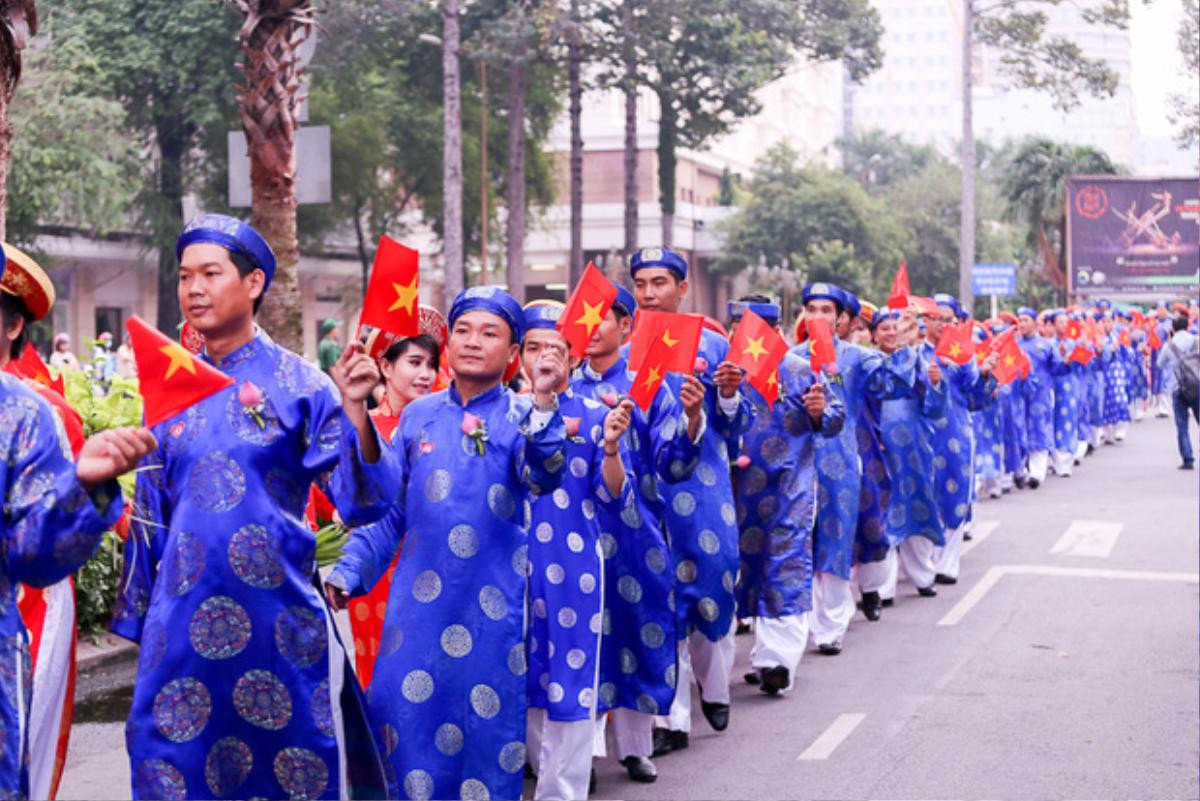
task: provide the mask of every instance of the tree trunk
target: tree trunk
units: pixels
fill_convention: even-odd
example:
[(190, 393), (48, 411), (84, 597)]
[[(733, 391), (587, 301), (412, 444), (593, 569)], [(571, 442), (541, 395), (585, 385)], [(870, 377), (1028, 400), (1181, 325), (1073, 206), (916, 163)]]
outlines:
[(624, 93), (625, 105), (624, 152), (624, 255), (627, 261), (638, 247), (639, 207), (639, 197), (637, 180), (638, 158), (637, 107), (637, 66), (631, 50), (627, 48), (625, 55)]
[(459, 62), (460, 33), (459, 26), (459, 0), (443, 0), (442, 9), (443, 27), (443, 258), (445, 304), (450, 305), (464, 287), (463, 199), (462, 134)]
[(579, 26), (579, 0), (570, 0), (571, 31), (568, 46), (568, 66), (570, 133), (571, 138), (569, 164), (570, 180), (570, 253), (567, 273), (569, 286), (574, 287), (580, 280), (584, 269), (582, 251), (583, 185), (583, 143), (581, 127), (582, 104), (581, 53)]
[(668, 94), (659, 92), (660, 116), (658, 139), (658, 173), (660, 189), (660, 204), (662, 220), (662, 246), (671, 248), (673, 241), (673, 227), (676, 204), (676, 139), (677, 113)]
[[(171, 119), (162, 121), (156, 125), (156, 137), (159, 153), (159, 192), (164, 201), (163, 218), (159, 224), (163, 231), (173, 231), (177, 233), (183, 229), (183, 186), (182, 165), (187, 137), (178, 127), (179, 121)], [(178, 301), (178, 262), (174, 247), (168, 244), (159, 246), (157, 283), (158, 289), (157, 328), (173, 338), (181, 318), (181, 311)]]
[[(0, 89), (0, 240), (6, 240), (7, 198), (7, 184), (8, 168), (14, 131), (8, 117), (8, 97), (1, 87)], [(0, 87), (7, 85), (6, 78), (0, 69)]]
[(974, 303), (972, 277), (975, 254), (975, 145), (973, 131), (972, 89), (973, 83), (972, 61), (974, 12), (972, 0), (967, 0), (963, 4), (962, 65), (961, 76), (962, 88), (961, 175), (960, 250), (959, 298), (964, 308), (973, 314)]
[(508, 176), (506, 191), (507, 219), (506, 224), (506, 276), (509, 293), (520, 302), (524, 303), (525, 291), (525, 264), (524, 243), (526, 220), (526, 181), (525, 158), (526, 138), (525, 127), (526, 105), (526, 70), (523, 45), (515, 52), (509, 68), (508, 103), (508, 144), (507, 148)]

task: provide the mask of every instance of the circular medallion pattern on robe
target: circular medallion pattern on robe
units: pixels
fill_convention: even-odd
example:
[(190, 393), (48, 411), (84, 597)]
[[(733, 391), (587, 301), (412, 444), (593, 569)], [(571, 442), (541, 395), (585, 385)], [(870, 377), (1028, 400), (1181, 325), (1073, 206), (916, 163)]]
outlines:
[(571, 628), (575, 626), (578, 621), (578, 616), (574, 609), (567, 607), (563, 607), (558, 611), (557, 618), (559, 625), (565, 628)]
[[(163, 452), (169, 455), (178, 455), (190, 444), (195, 441), (201, 431), (205, 427), (207, 420), (202, 404), (195, 404), (177, 415), (174, 422), (166, 429), (165, 435), (159, 440)], [(230, 394), (231, 399), (236, 400), (236, 394)]]
[(715, 486), (717, 479), (715, 471), (712, 466), (707, 463), (699, 463), (695, 469), (695, 475), (702, 485), (709, 487)]
[(698, 539), (698, 543), (701, 550), (706, 554), (713, 555), (719, 553), (721, 544), (718, 536), (712, 531), (707, 529), (700, 532)]
[(664, 645), (666, 637), (663, 629), (659, 624), (652, 622), (648, 622), (641, 627), (640, 634), (641, 641), (647, 648), (658, 648)]
[(684, 517), (689, 516), (695, 511), (696, 505), (696, 499), (689, 491), (683, 490), (676, 494), (672, 500), (672, 506), (676, 514)]
[(277, 649), (284, 658), (298, 667), (305, 668), (315, 664), (325, 655), (327, 646), (325, 621), (321, 615), (308, 608), (293, 606), (284, 610), (277, 615), (274, 626), (274, 636)]
[(677, 580), (681, 583), (690, 583), (696, 580), (698, 573), (697, 565), (694, 561), (685, 559), (681, 561), (677, 564), (675, 574)]
[(659, 547), (651, 547), (645, 552), (644, 559), (647, 568), (654, 574), (662, 574), (666, 569), (666, 555)]
[(478, 600), (481, 609), (488, 618), (495, 621), (503, 620), (508, 611), (507, 601), (502, 591), (491, 585), (486, 585), (479, 591)]
[[(635, 529), (641, 527), (642, 522), (642, 518), (636, 502), (631, 502), (622, 508), (620, 515), (620, 519), (627, 527)], [(610, 556), (606, 551), (606, 558)]]
[(493, 514), (502, 520), (508, 521), (515, 512), (515, 501), (511, 492), (506, 486), (497, 483), (490, 486), (487, 493), (487, 503)]
[(584, 549), (585, 545), (583, 537), (577, 532), (573, 531), (568, 533), (566, 543), (569, 550), (574, 553), (582, 553)]
[(736, 512), (732, 503), (722, 503), (720, 510), (722, 520), (729, 526), (735, 525), (736, 521)]
[(605, 705), (611, 707), (615, 701), (617, 692), (615, 684), (608, 682), (604, 682), (599, 686), (599, 691), (601, 702)]
[(157, 621), (147, 625), (144, 631), (140, 648), (139, 663), (148, 671), (155, 670), (160, 665), (166, 650), (167, 642), (166, 631), (163, 625)]
[(177, 743), (187, 742), (198, 736), (207, 724), (212, 710), (212, 699), (207, 687), (195, 678), (188, 677), (169, 681), (156, 695), (152, 705), (152, 714), (156, 729), (167, 739)]
[(36, 434), (38, 414), (36, 404), (28, 399), (11, 395), (0, 408), (0, 431), (9, 436), (16, 435), (15, 441), (10, 442), (7, 447), (9, 464), (14, 465), (25, 460), (32, 450), (37, 440)]
[(501, 769), (508, 773), (516, 773), (522, 770), (524, 766), (526, 757), (526, 747), (524, 743), (513, 741), (505, 744), (500, 750), (498, 760)]
[(172, 595), (180, 596), (185, 594), (196, 585), (205, 568), (206, 558), (206, 551), (204, 543), (200, 538), (185, 532), (179, 532), (174, 539), (174, 547), (166, 558), (163, 567), (165, 586)]
[(306, 396), (312, 394), (322, 387), (322, 374), (318, 370), (295, 354), (284, 351), (280, 355), (274, 374), (276, 381), (293, 396)]
[(835, 481), (842, 479), (847, 475), (848, 469), (845, 460), (840, 453), (834, 451), (830, 451), (823, 454), (818, 458), (817, 463), (819, 470), (828, 478)]
[(274, 762), (274, 770), (277, 781), (293, 800), (316, 798), (322, 795), (329, 782), (329, 770), (323, 759), (311, 750), (298, 747), (290, 747), (282, 750), (276, 755)]
[(285, 573), (277, 545), (277, 539), (265, 527), (255, 524), (248, 524), (239, 529), (231, 538), (227, 550), (227, 556), (231, 569), (243, 581), (253, 587), (261, 589), (272, 589), (281, 585), (285, 578)]
[(403, 630), (399, 627), (393, 624), (388, 624), (383, 631), (380, 643), (380, 655), (390, 656), (399, 650), (404, 640)]
[(435, 745), (439, 752), (446, 756), (454, 756), (462, 750), (464, 743), (464, 736), (462, 730), (456, 725), (452, 723), (442, 723), (435, 732)]
[(273, 731), (281, 729), (287, 725), (292, 718), (293, 706), (291, 696), (283, 681), (270, 671), (264, 670), (251, 670), (242, 675), (235, 684), (232, 695), (234, 708), (243, 719), (255, 726)]
[(573, 669), (581, 669), (585, 663), (587, 658), (586, 654), (582, 649), (576, 648), (572, 648), (567, 653), (565, 658), (568, 666)]
[(460, 786), (460, 798), (464, 801), (490, 801), (490, 794), (488, 788), (481, 780), (471, 778), (462, 782)]
[(460, 658), (469, 654), (473, 646), (471, 634), (467, 628), (458, 624), (452, 624), (443, 630), (440, 640), (443, 651), (449, 656), (455, 658)]
[(472, 708), (479, 717), (486, 719), (490, 719), (496, 716), (500, 710), (500, 699), (496, 691), (486, 684), (476, 684), (470, 691), (470, 701)]
[(517, 575), (523, 578), (527, 576), (527, 570), (529, 569), (528, 550), (528, 545), (524, 544), (515, 549), (511, 559), (511, 568)]
[(585, 594), (590, 594), (596, 590), (596, 579), (594, 575), (590, 573), (582, 573), (578, 580), (578, 586), (580, 591)]
[(440, 596), (442, 589), (442, 582), (437, 573), (432, 570), (426, 570), (417, 575), (413, 582), (411, 590), (413, 597), (418, 601), (429, 604)]
[(765, 462), (772, 467), (776, 467), (786, 462), (789, 454), (788, 446), (786, 441), (783, 437), (777, 436), (772, 436), (765, 439), (760, 448), (760, 453)]
[(150, 759), (140, 763), (134, 777), (134, 782), (139, 797), (150, 799), (162, 799), (162, 801), (183, 801), (187, 796), (186, 784), (182, 773), (171, 764), (162, 759)]
[(574, 477), (582, 479), (588, 474), (588, 463), (582, 458), (577, 456), (571, 458), (569, 462), (569, 470)]
[(214, 596), (205, 600), (192, 616), (189, 626), (189, 639), (196, 652), (204, 658), (214, 660), (228, 659), (242, 652), (250, 642), (252, 629), (250, 617), (242, 606), (229, 596)]
[(434, 689), (434, 683), (432, 677), (428, 672), (421, 670), (412, 670), (403, 679), (401, 688), (403, 697), (411, 703), (421, 703), (427, 700), (432, 696)]
[(321, 733), (328, 737), (334, 737), (336, 733), (331, 704), (329, 679), (324, 679), (313, 691), (311, 697), (311, 712), (316, 726)]
[(413, 801), (428, 801), (432, 796), (434, 785), (433, 777), (425, 770), (415, 769), (407, 773), (403, 780), (403, 786), (406, 796)]
[(479, 550), (479, 538), (475, 529), (470, 524), (459, 524), (452, 528), (447, 537), (448, 546), (453, 554), (463, 559), (472, 558)]
[[(552, 704), (556, 704), (561, 703), (565, 695), (563, 686), (556, 682), (547, 682), (546, 690), (547, 696), (547, 700)], [(543, 678), (548, 680), (548, 675), (544, 675)]]
[(511, 648), (506, 659), (507, 667), (514, 676), (523, 676), (527, 671), (527, 662), (526, 658), (525, 647), (523, 643), (519, 643)]
[(537, 525), (534, 533), (537, 541), (543, 544), (547, 544), (552, 541), (554, 534), (553, 527), (549, 522), (543, 521)]
[(207, 786), (215, 798), (223, 798), (232, 795), (237, 788), (248, 777), (253, 765), (253, 753), (246, 743), (236, 737), (230, 736), (219, 739), (210, 749), (205, 760), (204, 774)]
[(453, 483), (450, 472), (443, 469), (437, 469), (428, 475), (424, 483), (424, 497), (431, 503), (437, 503), (443, 501), (449, 496)]
[(238, 506), (244, 497), (246, 489), (246, 482), (244, 474), (240, 466), (222, 451), (214, 451), (201, 456), (192, 471), (189, 483), (190, 497), (195, 504), (206, 511), (215, 513), (226, 512)]
[(560, 585), (565, 579), (565, 569), (559, 563), (550, 563), (545, 570), (546, 580), (553, 585)]
[(702, 597), (696, 606), (701, 617), (708, 622), (715, 622), (720, 615), (720, 610), (716, 601), (708, 597)]
[(618, 592), (622, 599), (631, 604), (635, 604), (641, 601), (643, 595), (643, 591), (641, 586), (637, 579), (630, 575), (624, 575), (618, 581)]
[(631, 650), (627, 648), (621, 648), (619, 651), (619, 665), (622, 672), (626, 674), (634, 674), (637, 670), (637, 659)]

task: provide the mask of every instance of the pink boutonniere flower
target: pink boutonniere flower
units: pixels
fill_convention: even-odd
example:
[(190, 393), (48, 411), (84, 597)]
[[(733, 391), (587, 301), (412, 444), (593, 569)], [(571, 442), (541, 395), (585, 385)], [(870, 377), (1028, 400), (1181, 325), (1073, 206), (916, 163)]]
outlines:
[(461, 427), (463, 434), (469, 437), (474, 441), (477, 452), (479, 456), (483, 456), (485, 452), (485, 444), (488, 440), (488, 436), (486, 424), (482, 419), (475, 415), (465, 411)]
[(264, 408), (264, 397), (261, 389), (248, 380), (240, 385), (238, 392), (238, 399), (245, 413), (254, 420), (260, 429), (265, 429), (266, 423), (262, 416)]

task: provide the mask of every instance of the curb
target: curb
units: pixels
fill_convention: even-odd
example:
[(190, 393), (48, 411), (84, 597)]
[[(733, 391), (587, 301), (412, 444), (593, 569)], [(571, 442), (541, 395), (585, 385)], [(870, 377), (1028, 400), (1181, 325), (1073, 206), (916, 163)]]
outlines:
[(110, 633), (100, 635), (98, 644), (90, 637), (82, 637), (77, 640), (76, 651), (77, 675), (75, 693), (76, 704), (103, 695), (133, 686), (135, 680), (138, 649), (136, 644)]

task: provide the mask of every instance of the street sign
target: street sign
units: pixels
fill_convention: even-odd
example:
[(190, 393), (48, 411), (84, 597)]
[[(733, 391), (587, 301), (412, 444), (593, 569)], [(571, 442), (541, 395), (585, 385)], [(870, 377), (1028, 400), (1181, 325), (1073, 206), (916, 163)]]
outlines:
[(1007, 296), (1017, 294), (1016, 264), (1010, 263), (976, 263), (973, 267), (972, 275), (973, 293), (977, 295)]
[[(297, 127), (295, 141), (296, 163), (296, 194), (298, 204), (318, 204), (331, 202), (331, 132), (329, 126)], [(241, 130), (228, 133), (229, 172), (228, 177), (229, 203), (231, 207), (251, 207), (250, 165), (247, 142), (244, 134)]]

